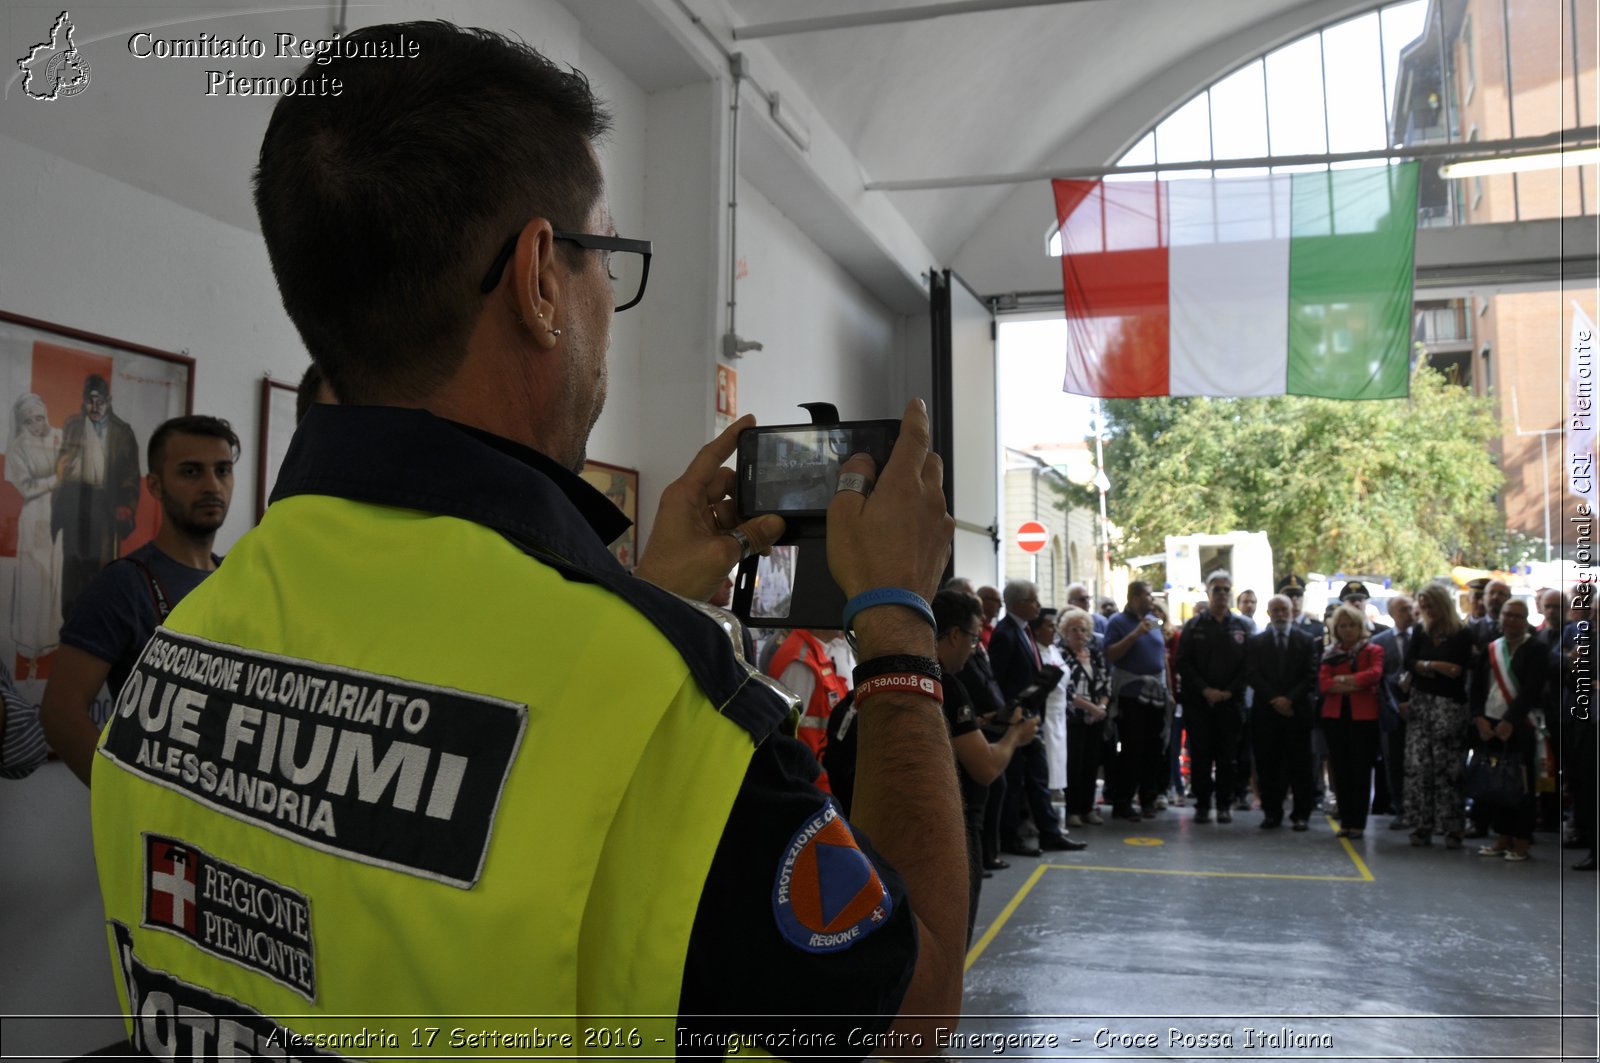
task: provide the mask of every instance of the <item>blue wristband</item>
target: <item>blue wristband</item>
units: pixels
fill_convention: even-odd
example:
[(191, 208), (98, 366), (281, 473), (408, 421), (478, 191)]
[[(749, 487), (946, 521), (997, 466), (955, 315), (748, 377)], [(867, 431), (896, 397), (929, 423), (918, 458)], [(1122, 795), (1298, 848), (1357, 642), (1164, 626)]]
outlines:
[(847, 602), (843, 612), (842, 625), (851, 648), (857, 647), (852, 623), (858, 614), (867, 609), (885, 605), (898, 605), (912, 610), (924, 619), (938, 637), (937, 625), (929, 603), (914, 592), (903, 588), (887, 587), (862, 592)]

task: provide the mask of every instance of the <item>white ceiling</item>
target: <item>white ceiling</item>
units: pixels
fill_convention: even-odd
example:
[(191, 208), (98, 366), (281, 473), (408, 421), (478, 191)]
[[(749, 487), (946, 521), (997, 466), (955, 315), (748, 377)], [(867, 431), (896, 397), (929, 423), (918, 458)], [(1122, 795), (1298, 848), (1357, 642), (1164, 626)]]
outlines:
[[(556, 55), (577, 55), (577, 33), (647, 92), (711, 76), (721, 63), (683, 9), (703, 18), (723, 46), (746, 51), (761, 88), (778, 88), (815, 133), (810, 152), (796, 153), (758, 112), (748, 142), (745, 175), (886, 303), (903, 308), (918, 299), (917, 272), (966, 260), (967, 280), (984, 293), (1029, 287), (988, 264), (1026, 251), (1028, 269), (1044, 269), (1038, 236), (1049, 223), (1048, 190), (1007, 185), (923, 192), (863, 193), (866, 181), (1014, 172), (1050, 166), (1106, 164), (1166, 110), (1241, 61), (1321, 23), (1375, 4), (1373, 0), (1078, 0), (848, 29), (735, 41), (733, 27), (926, 4), (929, 0), (564, 0), (565, 11), (543, 0), (476, 0), (471, 21), (516, 31)], [(118, 94), (101, 93), (95, 106), (24, 106), (13, 74), (0, 105), (0, 132), (247, 230), (255, 227), (247, 177), (272, 100), (230, 101), (228, 125), (218, 127), (219, 102), (197, 90), (206, 62), (145, 62), (129, 58), (123, 42), (131, 29), (161, 25), (256, 36), (283, 29), (325, 36), (339, 4), (326, 0), (267, 8), (242, 0), (78, 0), (72, 14), (97, 37), (77, 41)], [(395, 0), (351, 7), (350, 22), (451, 15), (444, 0)], [(10, 34), (51, 23), (61, 0), (8, 0)], [(231, 60), (240, 73), (287, 75), (298, 62)], [(209, 142), (199, 152), (184, 132), (201, 128)]]
[[(1077, 0), (865, 27), (760, 38), (859, 160), (868, 180), (881, 180), (1019, 172), (1043, 167), (1085, 125), (1177, 61), (1290, 9), (1311, 6), (1342, 13), (1349, 3), (1306, 4), (1304, 0)], [(940, 261), (947, 262), (1012, 191), (1008, 186), (893, 194), (896, 205)], [(875, 0), (870, 5), (836, 0), (727, 0), (737, 19), (747, 25), (926, 4), (926, 0)], [(1128, 129), (1129, 144), (1143, 130)]]

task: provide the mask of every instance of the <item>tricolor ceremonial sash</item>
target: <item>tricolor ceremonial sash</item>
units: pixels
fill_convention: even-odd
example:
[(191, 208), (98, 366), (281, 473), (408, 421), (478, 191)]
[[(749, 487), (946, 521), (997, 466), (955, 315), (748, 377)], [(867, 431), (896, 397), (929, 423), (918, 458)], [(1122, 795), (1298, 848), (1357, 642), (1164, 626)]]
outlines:
[(1492, 674), (1496, 685), (1508, 709), (1520, 694), (1521, 686), (1510, 667), (1511, 653), (1505, 638), (1501, 637), (1490, 643), (1488, 656)]

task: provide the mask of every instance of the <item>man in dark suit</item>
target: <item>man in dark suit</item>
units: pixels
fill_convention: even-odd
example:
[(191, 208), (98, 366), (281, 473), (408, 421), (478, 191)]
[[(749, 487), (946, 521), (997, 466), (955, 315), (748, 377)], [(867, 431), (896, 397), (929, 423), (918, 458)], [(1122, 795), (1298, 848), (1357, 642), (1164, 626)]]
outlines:
[(1246, 676), (1253, 693), (1251, 728), (1264, 817), (1260, 825), (1264, 830), (1282, 826), (1285, 792), (1292, 790), (1291, 826), (1295, 831), (1306, 831), (1315, 803), (1312, 775), (1311, 731), (1314, 719), (1313, 693), (1321, 646), (1309, 633), (1291, 623), (1292, 604), (1286, 595), (1276, 595), (1267, 601), (1268, 627), (1250, 640), (1247, 647)]
[[(1037, 856), (1043, 850), (1078, 850), (1087, 844), (1068, 839), (1051, 803), (1048, 785), (1048, 766), (1042, 739), (1037, 738), (1017, 751), (1006, 770), (1007, 784), (1001, 818), (1001, 848), (1016, 855)], [(1009, 580), (1002, 593), (1007, 615), (996, 623), (988, 650), (994, 676), (1009, 705), (1014, 705), (1019, 694), (1033, 681), (1041, 669), (1041, 659), (1027, 624), (1042, 612), (1036, 585), (1027, 581)], [(1022, 806), (1025, 799), (1039, 836), (1037, 846), (1028, 842), (1021, 834)]]
[(1380, 703), (1380, 744), (1393, 816), (1388, 829), (1399, 830), (1409, 828), (1403, 803), (1406, 720), (1408, 714), (1409, 688), (1401, 684), (1404, 657), (1410, 641), (1414, 636), (1415, 608), (1411, 598), (1402, 594), (1391, 599), (1387, 608), (1394, 627), (1382, 630), (1373, 637), (1373, 643), (1383, 650), (1383, 679), (1379, 689)]
[(1040, 667), (1039, 657), (1033, 649), (1028, 624), (1040, 614), (1041, 608), (1036, 585), (1028, 581), (1012, 580), (1005, 585), (1002, 595), (1006, 614), (996, 621), (989, 645), (989, 655), (994, 675), (1005, 697), (1011, 701), (1032, 681)]

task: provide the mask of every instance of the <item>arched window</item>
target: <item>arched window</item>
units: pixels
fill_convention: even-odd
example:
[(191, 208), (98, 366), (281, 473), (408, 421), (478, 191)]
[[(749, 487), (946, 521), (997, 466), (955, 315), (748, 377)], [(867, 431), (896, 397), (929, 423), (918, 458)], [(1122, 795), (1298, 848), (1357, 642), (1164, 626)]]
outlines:
[[(1426, 144), (1535, 137), (1594, 124), (1595, 6), (1591, 0), (1403, 0), (1333, 23), (1246, 62), (1168, 112), (1114, 162), (1114, 166), (1159, 166), (1167, 179), (1369, 166), (1374, 162), (1307, 162), (1250, 167), (1166, 169), (1180, 163), (1332, 155)], [(1568, 166), (1449, 179), (1440, 175), (1438, 163), (1424, 162), (1419, 190), (1419, 226), (1527, 220), (1595, 213), (1595, 167)], [(1060, 255), (1060, 235), (1051, 231), (1048, 253)]]

